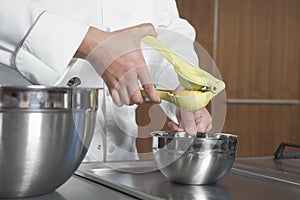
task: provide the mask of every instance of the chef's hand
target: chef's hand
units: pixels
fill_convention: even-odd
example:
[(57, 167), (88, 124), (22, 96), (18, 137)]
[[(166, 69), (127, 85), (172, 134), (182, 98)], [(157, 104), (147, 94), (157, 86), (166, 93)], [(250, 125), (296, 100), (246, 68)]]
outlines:
[(141, 49), (140, 42), (141, 38), (147, 35), (157, 36), (152, 24), (142, 24), (137, 26), (132, 27), (112, 32), (105, 32), (93, 27), (91, 27), (75, 55), (76, 57), (80, 57), (88, 60), (92, 65), (96, 71), (103, 79), (107, 86), (115, 104), (118, 106), (126, 105), (139, 104), (143, 103), (143, 98), (139, 89), (139, 80), (142, 85), (148, 97), (152, 102), (159, 103), (160, 99), (156, 92), (149, 72), (146, 65)]
[(177, 108), (176, 112), (177, 118), (179, 122), (179, 125), (173, 122), (168, 122), (168, 124), (169, 128), (173, 131), (183, 131), (185, 130), (188, 134), (192, 135), (196, 135), (197, 132), (207, 132), (211, 130), (212, 128), (212, 118), (208, 110), (205, 108), (195, 112), (188, 112), (179, 108)]

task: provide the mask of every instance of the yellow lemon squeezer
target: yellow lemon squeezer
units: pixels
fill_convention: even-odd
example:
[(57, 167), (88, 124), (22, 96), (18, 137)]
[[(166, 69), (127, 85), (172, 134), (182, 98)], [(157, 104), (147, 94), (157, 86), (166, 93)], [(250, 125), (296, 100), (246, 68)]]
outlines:
[[(168, 101), (185, 110), (192, 112), (199, 110), (207, 105), (211, 100), (215, 96), (225, 89), (225, 83), (222, 81), (216, 78), (209, 73), (199, 68), (194, 66), (177, 55), (167, 47), (159, 40), (152, 36), (146, 36), (141, 39), (142, 42), (151, 47), (157, 51), (173, 65), (175, 70), (178, 75), (178, 79), (180, 84), (184, 89), (180, 91), (176, 92), (172, 90), (168, 90), (156, 89), (157, 92), (161, 99)], [(141, 89), (142, 96), (147, 97), (145, 90)]]

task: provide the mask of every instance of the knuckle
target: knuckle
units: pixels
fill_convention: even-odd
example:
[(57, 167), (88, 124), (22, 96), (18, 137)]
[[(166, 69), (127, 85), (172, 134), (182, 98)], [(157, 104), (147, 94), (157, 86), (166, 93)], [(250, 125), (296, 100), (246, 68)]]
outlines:
[(148, 91), (149, 90), (150, 90), (154, 87), (153, 84), (147, 84), (143, 85), (144, 90)]
[(110, 92), (111, 93), (112, 93), (114, 89), (115, 90), (118, 86), (118, 82), (120, 81), (115, 80), (111, 82), (110, 82), (109, 86), (110, 90), (109, 88)]

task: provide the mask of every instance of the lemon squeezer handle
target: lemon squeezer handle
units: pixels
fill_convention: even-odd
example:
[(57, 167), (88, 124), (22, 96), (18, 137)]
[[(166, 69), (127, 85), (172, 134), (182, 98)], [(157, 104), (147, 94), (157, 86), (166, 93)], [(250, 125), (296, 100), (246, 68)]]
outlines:
[[(202, 69), (194, 66), (177, 55), (158, 39), (152, 36), (149, 35), (142, 38), (141, 41), (154, 49), (158, 52), (165, 58), (174, 66), (175, 70), (179, 76), (180, 76), (184, 79), (192, 82), (197, 84), (199, 86), (193, 88), (197, 90), (201, 90), (198, 88), (209, 88), (210, 91), (215, 95), (217, 94), (225, 88), (225, 83), (222, 81), (214, 77), (209, 73)], [(196, 72), (197, 76), (193, 73), (190, 72)]]
[(178, 71), (182, 70), (175, 64), (176, 60), (181, 59), (166, 46), (159, 40), (153, 36), (152, 36), (149, 35), (142, 38), (141, 41), (154, 49), (158, 52), (172, 64), (174, 64), (173, 65), (177, 71)]
[[(171, 102), (175, 101), (174, 100), (173, 98), (172, 100), (172, 97), (174, 93), (172, 90), (164, 90), (156, 89), (156, 91), (159, 97), (164, 100)], [(148, 97), (144, 89), (142, 87), (140, 90), (143, 97), (146, 98)]]

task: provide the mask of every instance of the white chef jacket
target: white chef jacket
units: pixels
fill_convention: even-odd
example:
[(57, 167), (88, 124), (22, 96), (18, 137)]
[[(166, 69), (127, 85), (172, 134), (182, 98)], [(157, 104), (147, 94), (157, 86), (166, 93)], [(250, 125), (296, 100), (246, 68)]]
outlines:
[[(165, 44), (178, 54), (193, 64), (197, 65), (197, 57), (193, 49), (193, 42), (195, 38), (195, 31), (189, 23), (179, 17), (175, 0), (43, 0), (0, 0), (0, 63), (18, 72), (27, 80), (34, 84), (53, 85), (65, 85), (70, 77), (79, 76), (84, 87), (103, 87), (99, 95), (99, 108), (97, 112), (97, 120), (94, 135), (86, 160), (96, 159), (105, 161), (138, 159), (135, 143), (138, 132), (138, 128), (136, 124), (135, 113), (136, 106), (128, 106), (118, 107), (114, 105), (107, 89), (102, 80), (87, 61), (72, 58), (87, 32), (89, 26), (94, 26), (105, 31), (112, 31), (143, 23), (152, 23), (158, 32), (158, 39), (162, 40)], [(179, 85), (173, 66), (169, 63), (156, 52), (141, 44), (143, 53), (153, 81), (159, 88), (174, 89)], [(160, 105), (170, 119), (175, 121), (174, 106), (163, 101)]]

